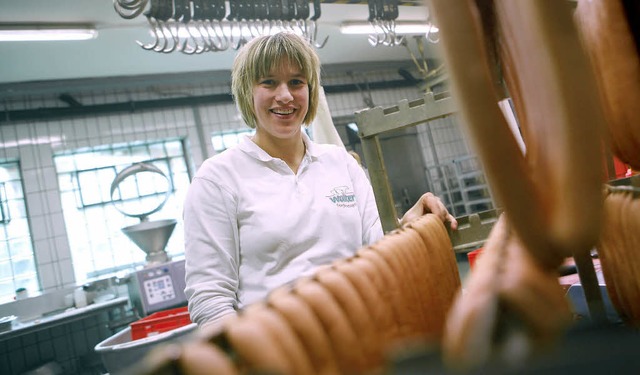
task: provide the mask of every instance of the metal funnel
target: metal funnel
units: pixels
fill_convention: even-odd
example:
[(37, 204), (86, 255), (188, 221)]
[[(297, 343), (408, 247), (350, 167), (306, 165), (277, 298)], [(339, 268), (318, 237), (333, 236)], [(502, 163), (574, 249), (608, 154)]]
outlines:
[(149, 263), (162, 263), (168, 261), (169, 259), (164, 249), (176, 225), (177, 221), (173, 219), (165, 219), (167, 220), (145, 221), (121, 229), (141, 250), (148, 254), (146, 258)]

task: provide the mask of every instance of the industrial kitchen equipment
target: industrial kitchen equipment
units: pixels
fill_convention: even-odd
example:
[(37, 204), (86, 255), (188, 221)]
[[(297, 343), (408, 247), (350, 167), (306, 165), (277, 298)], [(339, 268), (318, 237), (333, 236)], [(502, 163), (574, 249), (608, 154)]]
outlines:
[[(170, 181), (164, 173), (157, 167), (149, 163), (134, 163), (117, 174), (111, 185), (110, 194), (115, 207), (126, 216), (139, 218), (140, 223), (122, 228), (123, 233), (127, 235), (138, 247), (146, 253), (147, 267), (168, 262), (170, 259), (166, 252), (165, 247), (176, 225), (176, 219), (149, 221), (148, 216), (160, 210), (168, 199), (172, 191)], [(156, 183), (156, 179), (160, 178), (160, 183), (165, 183), (167, 187), (161, 198), (157, 194), (139, 195), (134, 198), (137, 208), (143, 211), (136, 213), (126, 210), (118, 202), (127, 202), (126, 193), (120, 187), (121, 183), (125, 185), (132, 183), (130, 179), (128, 182), (126, 178), (132, 178), (134, 183), (141, 184), (139, 182)], [(137, 181), (141, 176), (135, 176), (144, 173), (152, 173), (152, 178), (145, 181)], [(114, 192), (118, 197), (114, 200)]]
[[(111, 185), (111, 196), (115, 206), (120, 212), (128, 216), (140, 219), (140, 223), (124, 227), (121, 231), (127, 236), (142, 250), (146, 253), (146, 263), (143, 269), (137, 270), (128, 275), (127, 284), (131, 302), (138, 316), (144, 317), (152, 313), (167, 309), (186, 305), (186, 297), (184, 293), (185, 283), (184, 260), (172, 262), (165, 249), (167, 244), (176, 225), (176, 220), (168, 219), (152, 221), (148, 220), (148, 216), (160, 210), (169, 198), (172, 189), (169, 179), (159, 168), (151, 163), (135, 163), (118, 173)], [(127, 196), (128, 192), (135, 186), (139, 194), (141, 185), (150, 185), (154, 186), (152, 193), (142, 194), (132, 197)], [(134, 213), (131, 208), (125, 210), (123, 206), (130, 202), (138, 210), (143, 212)], [(167, 190), (156, 192), (157, 187), (162, 187), (163, 183)]]
[[(130, 301), (136, 315), (140, 320), (98, 344), (94, 349), (101, 357), (106, 369), (111, 373), (119, 373), (125, 370), (158, 344), (181, 339), (193, 331), (196, 325), (190, 321), (186, 310), (187, 300), (185, 293), (185, 260), (171, 260), (165, 248), (177, 223), (174, 219), (149, 221), (148, 216), (160, 210), (168, 199), (172, 191), (170, 181), (159, 168), (149, 163), (135, 163), (120, 172), (115, 178), (111, 186), (111, 196), (115, 206), (123, 214), (140, 219), (140, 223), (122, 228), (122, 232), (146, 254), (146, 264), (142, 268), (134, 270), (121, 279), (127, 286)], [(133, 213), (122, 208), (126, 203), (143, 213)], [(138, 193), (144, 189), (145, 193), (131, 196), (127, 193), (134, 190)], [(183, 314), (175, 315), (170, 313), (179, 309)], [(158, 315), (163, 315), (161, 320), (153, 319)], [(147, 173), (146, 179), (137, 174)], [(162, 183), (166, 183), (166, 190), (162, 190)]]

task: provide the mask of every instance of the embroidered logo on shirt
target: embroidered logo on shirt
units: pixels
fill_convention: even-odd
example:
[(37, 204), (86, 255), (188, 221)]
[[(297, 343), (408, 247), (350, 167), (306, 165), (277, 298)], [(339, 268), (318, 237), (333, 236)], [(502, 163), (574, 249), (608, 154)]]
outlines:
[(333, 188), (330, 192), (331, 194), (327, 196), (337, 207), (343, 207), (345, 208), (354, 207), (356, 204), (355, 194), (351, 191), (348, 186), (341, 186)]

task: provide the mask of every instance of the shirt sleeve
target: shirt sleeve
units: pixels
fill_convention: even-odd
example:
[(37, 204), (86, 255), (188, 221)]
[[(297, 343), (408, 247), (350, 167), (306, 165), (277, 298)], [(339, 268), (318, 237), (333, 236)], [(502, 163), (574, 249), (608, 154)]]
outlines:
[(352, 156), (347, 153), (344, 154), (347, 155), (347, 164), (356, 196), (356, 199), (360, 213), (362, 222), (362, 241), (363, 245), (368, 245), (373, 243), (383, 237), (384, 233), (382, 227), (372, 186), (362, 166), (358, 164)]
[(184, 222), (186, 287), (185, 292), (192, 321), (201, 325), (215, 321), (229, 314), (234, 314), (237, 307), (237, 291), (239, 283), (239, 257), (238, 234), (234, 195), (214, 182), (203, 177), (195, 177), (190, 185), (185, 201), (183, 214)]

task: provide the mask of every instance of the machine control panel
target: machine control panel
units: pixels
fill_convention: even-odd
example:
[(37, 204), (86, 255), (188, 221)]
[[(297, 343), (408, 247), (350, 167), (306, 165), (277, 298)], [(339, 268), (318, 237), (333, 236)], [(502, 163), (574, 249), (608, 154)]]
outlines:
[(180, 261), (176, 261), (142, 269), (134, 273), (129, 284), (129, 294), (133, 304), (138, 310), (142, 317), (158, 311), (186, 305), (187, 300), (184, 291), (185, 285), (184, 260)]
[(152, 305), (163, 301), (175, 299), (175, 295), (176, 297), (171, 277), (167, 275), (157, 277), (144, 281), (143, 285), (147, 300), (150, 305)]

